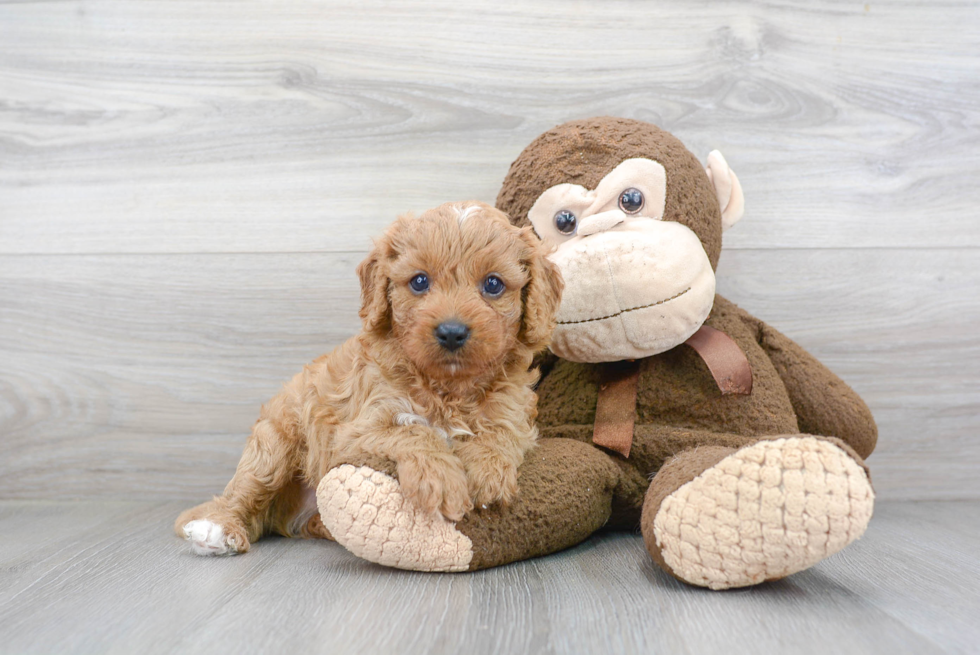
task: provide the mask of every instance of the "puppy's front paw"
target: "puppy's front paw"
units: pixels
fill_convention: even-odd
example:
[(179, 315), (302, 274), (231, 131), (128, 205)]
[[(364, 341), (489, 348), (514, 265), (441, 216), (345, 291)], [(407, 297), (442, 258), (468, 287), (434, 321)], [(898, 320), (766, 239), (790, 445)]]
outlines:
[(247, 551), (249, 546), (247, 538), (242, 531), (234, 529), (227, 529), (222, 525), (206, 519), (198, 519), (186, 523), (183, 527), (184, 538), (188, 541), (196, 554), (204, 556), (213, 555), (233, 555)]
[(401, 487), (405, 494), (416, 506), (430, 513), (440, 512), (449, 520), (458, 521), (473, 507), (467, 485), (466, 474), (462, 464), (458, 458), (448, 453), (433, 453), (427, 455), (415, 456), (398, 463), (398, 476)]
[(516, 496), (518, 491), (518, 470), (514, 464), (499, 458), (493, 457), (470, 463), (467, 467), (467, 474), (469, 482), (469, 493), (476, 506), (484, 509), (495, 503), (509, 504)]

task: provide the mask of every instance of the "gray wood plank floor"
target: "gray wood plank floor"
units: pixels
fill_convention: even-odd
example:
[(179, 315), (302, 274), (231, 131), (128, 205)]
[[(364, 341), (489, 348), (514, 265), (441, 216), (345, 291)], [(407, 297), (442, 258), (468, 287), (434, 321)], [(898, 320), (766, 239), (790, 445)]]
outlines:
[(602, 533), (574, 549), (552, 556), (473, 574), (417, 574), (381, 568), (356, 559), (335, 543), (272, 538), (258, 542), (248, 555), (230, 558), (194, 557), (168, 527), (181, 503), (2, 501), (0, 515), (0, 653), (270, 653), (279, 652), (370, 653), (883, 653), (975, 653), (980, 642), (980, 568), (976, 565), (980, 535), (980, 502), (880, 503), (866, 537), (842, 553), (789, 579), (745, 590), (714, 592), (685, 586), (655, 568), (636, 534)]

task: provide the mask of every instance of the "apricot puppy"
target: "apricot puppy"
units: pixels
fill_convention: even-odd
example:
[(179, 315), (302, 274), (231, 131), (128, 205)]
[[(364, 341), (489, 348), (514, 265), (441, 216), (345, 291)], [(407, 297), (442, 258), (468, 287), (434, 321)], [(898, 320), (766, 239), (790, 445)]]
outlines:
[(536, 440), (536, 397), (531, 388), (539, 376), (531, 367), (533, 355), (548, 346), (563, 285), (559, 272), (544, 256), (543, 247), (530, 228), (513, 228), (505, 214), (480, 202), (441, 205), (416, 217), (404, 216), (396, 220), (357, 269), (361, 284), (363, 332), (311, 363), (262, 408), (235, 474), (220, 497), (181, 513), (174, 527), (201, 555), (246, 553), (251, 542), (272, 531), (287, 536), (327, 536), (318, 520), (313, 490), (329, 469), (353, 458), (375, 457), (394, 462), (403, 493), (419, 507), (457, 521), (474, 506), (510, 501), (517, 492), (517, 469)]

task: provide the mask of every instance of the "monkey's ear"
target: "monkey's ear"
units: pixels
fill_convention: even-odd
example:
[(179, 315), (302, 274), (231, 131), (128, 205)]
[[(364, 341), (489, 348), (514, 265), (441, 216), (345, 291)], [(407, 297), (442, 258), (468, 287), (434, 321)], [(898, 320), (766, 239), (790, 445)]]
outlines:
[(717, 149), (708, 154), (706, 172), (715, 192), (722, 211), (722, 226), (725, 231), (740, 220), (744, 213), (744, 198), (741, 186), (735, 174), (731, 169), (722, 155)]
[(535, 353), (545, 349), (549, 343), (556, 321), (556, 315), (561, 299), (564, 284), (559, 268), (546, 257), (546, 248), (529, 226), (521, 229), (521, 236), (531, 249), (531, 255), (525, 263), (530, 279), (522, 291), (523, 307), (522, 323), (519, 336), (520, 340)]
[(387, 333), (391, 327), (391, 311), (388, 296), (389, 279), (387, 273), (387, 262), (390, 246), (386, 235), (375, 243), (374, 247), (366, 259), (359, 264), (356, 271), (360, 280), (362, 305), (359, 312), (362, 322), (364, 331), (370, 333)]

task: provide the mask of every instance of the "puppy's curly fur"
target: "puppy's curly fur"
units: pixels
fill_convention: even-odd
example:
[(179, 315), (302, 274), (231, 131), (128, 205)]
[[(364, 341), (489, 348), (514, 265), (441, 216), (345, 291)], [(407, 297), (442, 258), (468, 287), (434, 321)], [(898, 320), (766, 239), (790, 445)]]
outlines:
[[(334, 465), (367, 456), (396, 462), (400, 485), (410, 499), (423, 508), (458, 521), (472, 506), (511, 501), (517, 490), (517, 469), (538, 435), (535, 427), (537, 370), (531, 370), (533, 355), (547, 347), (562, 289), (561, 276), (529, 228), (514, 228), (503, 213), (481, 202), (444, 204), (417, 217), (402, 216), (389, 228), (357, 270), (361, 283), (363, 332), (310, 364), (263, 408), (235, 473), (221, 497), (181, 513), (174, 528), (203, 554), (247, 552), (250, 543), (269, 531), (295, 537), (316, 534), (315, 507), (310, 505), (308, 492)], [(440, 343), (436, 329), (448, 322), (465, 325), (469, 333), (462, 346), (452, 349)], [(503, 291), (486, 283), (491, 275), (503, 283)], [(418, 281), (424, 273), (429, 285), (420, 291)]]

